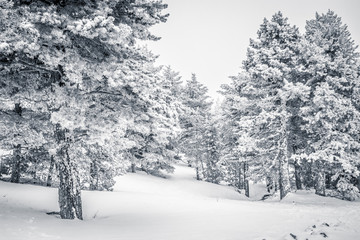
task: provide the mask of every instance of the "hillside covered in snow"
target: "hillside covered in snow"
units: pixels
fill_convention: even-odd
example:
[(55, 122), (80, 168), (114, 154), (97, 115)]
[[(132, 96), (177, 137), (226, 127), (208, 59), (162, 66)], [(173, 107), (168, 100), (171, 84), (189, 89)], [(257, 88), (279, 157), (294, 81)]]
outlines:
[(309, 191), (300, 191), (290, 194), (280, 202), (277, 198), (262, 201), (258, 199), (264, 191), (261, 186), (251, 186), (258, 192), (251, 192), (253, 198), (249, 199), (229, 187), (194, 180), (195, 173), (194, 169), (177, 165), (174, 174), (164, 178), (153, 177), (142, 172), (124, 175), (118, 178), (113, 192), (82, 191), (83, 199), (84, 221), (76, 220), (61, 220), (58, 215), (49, 215), (45, 213), (58, 211), (58, 198), (57, 189), (23, 184), (16, 184), (0, 182), (0, 215), (1, 239), (16, 239), (39, 240), (43, 239), (90, 240), (102, 239), (147, 240), (173, 240), (178, 239), (199, 240), (278, 239), (357, 239), (359, 235), (360, 223), (360, 202), (349, 202), (327, 197), (320, 197)]

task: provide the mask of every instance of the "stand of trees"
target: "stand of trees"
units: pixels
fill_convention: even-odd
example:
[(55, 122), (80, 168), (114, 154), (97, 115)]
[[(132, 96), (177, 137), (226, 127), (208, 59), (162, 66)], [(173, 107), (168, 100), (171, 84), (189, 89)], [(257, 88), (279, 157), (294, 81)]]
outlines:
[(195, 74), (184, 85), (178, 73), (169, 67), (154, 67), (155, 56), (136, 43), (140, 40), (159, 40), (148, 30), (151, 26), (166, 21), (168, 15), (162, 13), (167, 6), (160, 0), (143, 1), (137, 0), (58, 1), (0, 0), (0, 148), (8, 152), (1, 159), (0, 174), (8, 176), (9, 181), (17, 183), (23, 178), (31, 182), (58, 187), (60, 214), (63, 219), (82, 219), (81, 189), (111, 190), (116, 176), (125, 172), (141, 170), (153, 175), (164, 176), (164, 172), (172, 172), (174, 161), (183, 160), (196, 169), (196, 179), (216, 183), (224, 182), (249, 195), (249, 181), (265, 181), (270, 194), (280, 191), (280, 200), (293, 190), (314, 188), (319, 195), (330, 195), (353, 201), (359, 196), (360, 142), (360, 108), (359, 55), (347, 28), (336, 14), (330, 11), (307, 22), (305, 34), (301, 34), (280, 12), (261, 24), (257, 38), (251, 40), (242, 72), (231, 78), (232, 82), (222, 87), (223, 101), (213, 114), (206, 87), (199, 82)]

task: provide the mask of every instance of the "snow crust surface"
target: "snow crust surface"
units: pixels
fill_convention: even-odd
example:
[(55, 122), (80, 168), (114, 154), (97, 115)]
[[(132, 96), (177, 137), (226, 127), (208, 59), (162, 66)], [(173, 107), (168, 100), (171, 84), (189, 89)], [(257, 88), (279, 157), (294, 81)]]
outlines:
[(260, 186), (251, 186), (253, 197), (249, 199), (228, 187), (194, 180), (194, 170), (185, 166), (176, 166), (175, 173), (167, 178), (159, 178), (141, 173), (129, 174), (116, 178), (117, 182), (113, 192), (82, 191), (84, 220), (62, 220), (56, 215), (47, 215), (46, 212), (58, 211), (57, 194), (57, 189), (21, 184), (15, 184), (0, 182), (0, 239), (9, 240), (69, 239), (84, 240), (110, 239), (133, 240), (196, 240), (289, 239), (360, 239), (360, 202), (349, 202), (336, 199), (317, 196), (311, 191), (300, 191), (290, 194), (280, 202), (276, 197), (265, 201), (258, 201), (264, 189)]

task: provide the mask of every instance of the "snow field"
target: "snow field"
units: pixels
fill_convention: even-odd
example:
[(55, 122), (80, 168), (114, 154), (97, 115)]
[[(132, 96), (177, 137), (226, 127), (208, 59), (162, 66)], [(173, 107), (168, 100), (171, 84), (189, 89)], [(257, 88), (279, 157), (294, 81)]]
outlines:
[[(203, 240), (282, 239), (304, 239), (359, 239), (360, 219), (360, 202), (348, 202), (330, 198), (319, 197), (308, 191), (300, 191), (292, 193), (280, 202), (274, 198), (264, 202), (253, 199), (249, 200), (229, 187), (196, 181), (194, 170), (184, 166), (176, 166), (175, 173), (166, 179), (149, 176), (144, 173), (128, 174), (117, 178), (117, 182), (113, 192), (82, 191), (84, 221), (74, 220), (61, 220), (55, 215), (47, 215), (46, 212), (58, 211), (57, 198), (57, 189), (29, 185), (15, 184), (0, 182), (0, 225), (1, 233), (0, 238), (5, 240), (58, 239), (95, 240), (99, 239), (144, 240)], [(260, 195), (262, 187), (256, 187), (256, 195)]]

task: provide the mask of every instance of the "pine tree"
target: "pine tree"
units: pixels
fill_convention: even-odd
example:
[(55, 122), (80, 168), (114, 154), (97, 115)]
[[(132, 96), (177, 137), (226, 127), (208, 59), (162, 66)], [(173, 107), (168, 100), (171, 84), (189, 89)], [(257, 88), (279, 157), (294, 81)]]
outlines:
[[(137, 109), (125, 108), (132, 105), (133, 93), (130, 85), (137, 80), (137, 76), (144, 64), (150, 62), (153, 58), (146, 50), (138, 48), (135, 44), (136, 40), (155, 39), (148, 30), (150, 26), (166, 20), (166, 16), (160, 13), (167, 6), (159, 1), (148, 1), (142, 4), (131, 1), (120, 1), (116, 3), (105, 1), (15, 1), (15, 5), (2, 0), (2, 25), (0, 55), (2, 60), (1, 83), (9, 94), (13, 89), (23, 94), (24, 83), (31, 87), (30, 97), (35, 103), (38, 98), (40, 108), (51, 115), (55, 138), (55, 144), (50, 144), (50, 150), (54, 153), (60, 181), (59, 194), (60, 213), (62, 218), (82, 218), (79, 169), (83, 163), (81, 159), (73, 159), (76, 142), (81, 141), (87, 144), (98, 144), (106, 148), (112, 157), (119, 159), (124, 151), (133, 145), (125, 136), (127, 126), (123, 124)], [(33, 77), (21, 82), (22, 73), (14, 70), (21, 68), (33, 73)], [(9, 76), (13, 76), (11, 82)], [(128, 14), (118, 14), (124, 12)]]
[(204, 152), (203, 137), (205, 133), (205, 129), (204, 127), (211, 103), (208, 102), (207, 89), (205, 86), (198, 81), (195, 74), (192, 74), (191, 79), (186, 82), (185, 88), (183, 94), (183, 103), (185, 107), (185, 111), (183, 113), (180, 117), (180, 123), (183, 130), (181, 136), (180, 142), (182, 150), (187, 156), (189, 165), (195, 167), (196, 171), (196, 179), (199, 180), (205, 175), (204, 170)]
[(290, 86), (299, 84), (296, 71), (298, 47), (300, 39), (300, 35), (296, 27), (290, 25), (280, 12), (277, 12), (269, 22), (266, 18), (258, 31), (258, 39), (250, 41), (250, 47), (248, 50), (247, 59), (244, 63), (244, 68), (252, 80), (246, 87), (245, 93), (250, 95), (258, 111), (257, 115), (253, 117), (258, 128), (256, 129), (257, 147), (267, 163), (266, 165), (270, 164), (274, 176), (278, 178), (281, 199), (285, 197), (290, 190), (289, 161), (289, 121), (291, 117), (291, 113), (289, 107), (289, 97), (293, 95), (292, 91), (297, 89), (291, 87), (287, 89), (283, 89), (286, 85)]
[(307, 67), (309, 74), (309, 79), (307, 83), (311, 88), (311, 104), (303, 109), (304, 114), (308, 123), (305, 127), (311, 136), (310, 143), (310, 151), (309, 158), (313, 160), (317, 169), (316, 184), (316, 193), (320, 195), (325, 195), (325, 187), (333, 185), (344, 199), (355, 199), (358, 191), (352, 182), (360, 174), (356, 168), (359, 164), (358, 158), (360, 146), (358, 138), (360, 115), (357, 107), (355, 94), (357, 85), (358, 71), (356, 65), (359, 55), (356, 51), (356, 47), (351, 37), (346, 25), (342, 24), (341, 18), (336, 15), (333, 11), (329, 11), (325, 14), (316, 14), (315, 19), (307, 21), (305, 38), (310, 42), (315, 43), (318, 49), (318, 56), (311, 56), (318, 61), (311, 61)]
[(211, 119), (211, 114), (206, 121), (204, 136), (203, 135), (204, 140), (203, 141), (205, 146), (204, 151), (205, 149), (205, 169), (204, 174), (205, 172), (204, 180), (209, 182), (218, 184), (222, 178), (222, 173), (220, 165), (220, 155), (219, 136), (217, 128), (217, 125), (215, 121)]

